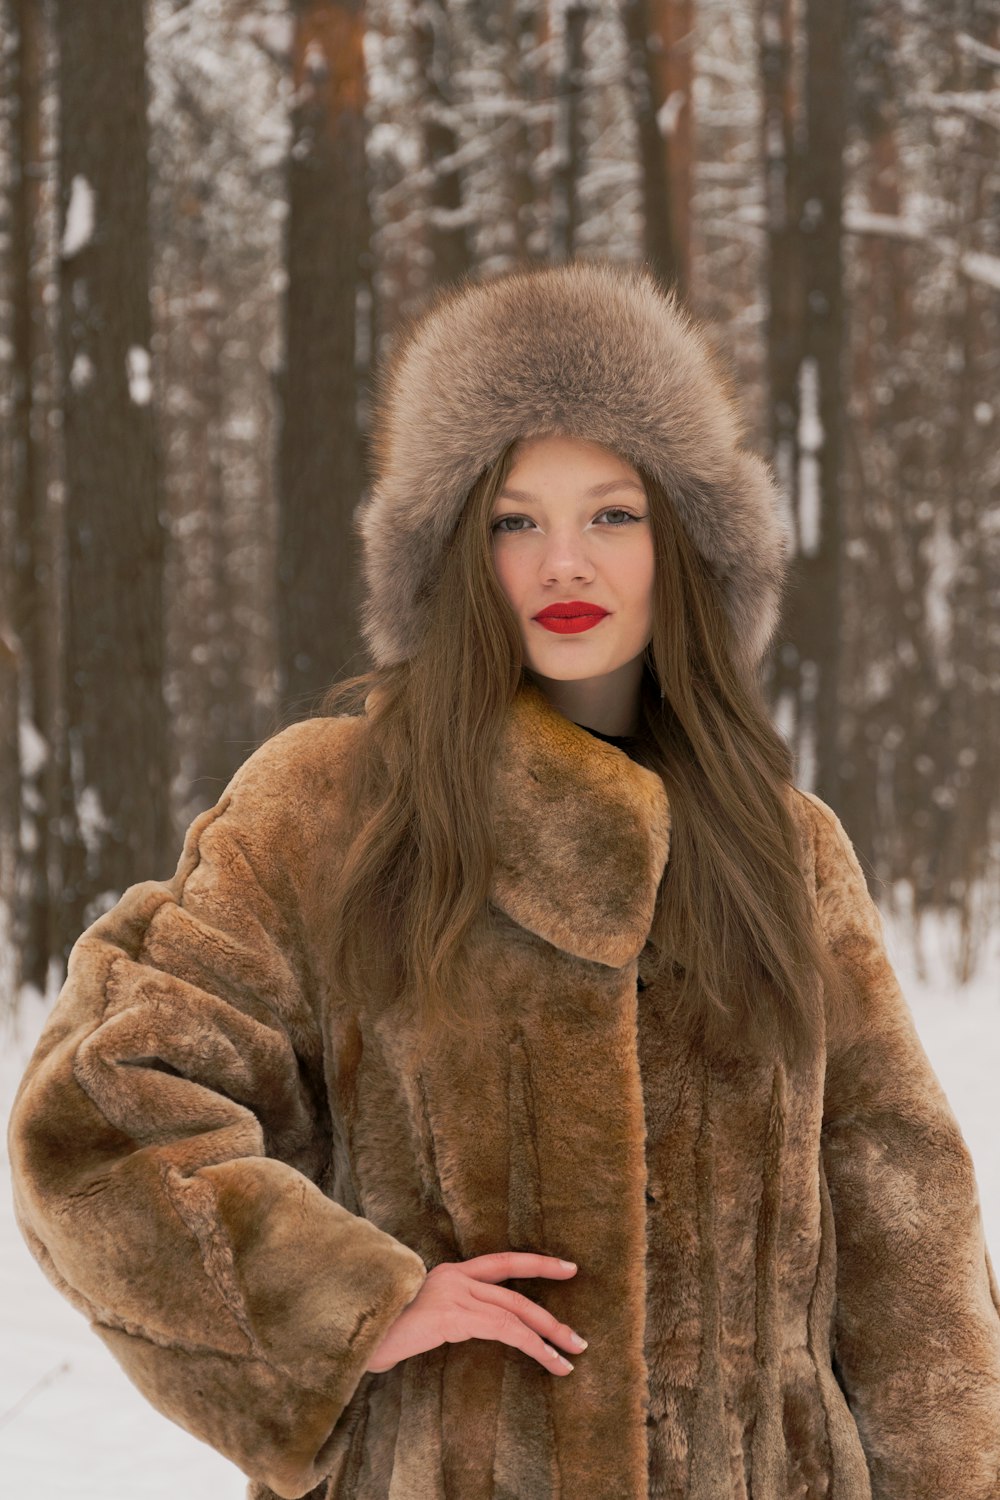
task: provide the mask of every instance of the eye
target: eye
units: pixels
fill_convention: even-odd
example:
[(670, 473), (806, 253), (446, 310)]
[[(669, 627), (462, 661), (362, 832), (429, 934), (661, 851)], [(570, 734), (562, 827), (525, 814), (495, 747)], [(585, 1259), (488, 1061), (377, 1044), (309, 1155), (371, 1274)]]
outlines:
[(623, 526), (629, 522), (637, 521), (644, 518), (635, 515), (622, 508), (614, 507), (602, 513), (606, 515), (611, 514), (618, 514), (625, 517), (625, 521), (608, 523), (614, 526)]
[[(641, 521), (646, 518), (634, 514), (621, 507), (610, 507), (599, 513), (599, 515), (618, 515), (624, 517), (624, 520), (607, 522), (608, 526), (611, 529), (624, 529), (629, 523)], [(513, 515), (505, 515), (493, 523), (491, 527), (491, 532), (500, 532), (504, 534), (518, 534), (526, 528), (519, 527), (510, 530), (503, 524), (509, 521), (527, 521), (530, 525), (534, 524), (529, 517)]]

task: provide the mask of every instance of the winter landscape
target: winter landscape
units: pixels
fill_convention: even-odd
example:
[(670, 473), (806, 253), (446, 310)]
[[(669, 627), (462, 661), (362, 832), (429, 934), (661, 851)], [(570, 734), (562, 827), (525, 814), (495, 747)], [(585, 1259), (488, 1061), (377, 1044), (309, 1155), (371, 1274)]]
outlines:
[[(887, 946), (923, 1044), (961, 1127), (976, 1169), (986, 1244), (1000, 1274), (1000, 780), (995, 746), (1000, 742), (1000, 213), (1000, 41), (996, 5), (701, 0), (662, 4), (511, 0), (507, 5), (263, 0), (154, 0), (110, 7), (0, 0), (0, 1118), (0, 1497), (40, 1500), (244, 1500), (246, 1475), (151, 1406), (34, 1261), (15, 1224), (5, 1128), (14, 1094), (59, 986), (52, 982), (75, 938), (133, 882), (173, 871), (182, 833), (277, 726), (308, 714), (335, 678), (366, 666), (351, 597), (358, 569), (347, 543), (365, 487), (373, 394), (397, 329), (437, 290), (461, 276), (594, 256), (648, 265), (702, 320), (738, 394), (750, 447), (772, 463), (794, 538), (794, 581), (773, 650), (767, 696), (802, 785), (827, 799), (885, 885)], [(920, 956), (896, 909), (922, 912)], [(974, 975), (956, 982), (962, 919)]]

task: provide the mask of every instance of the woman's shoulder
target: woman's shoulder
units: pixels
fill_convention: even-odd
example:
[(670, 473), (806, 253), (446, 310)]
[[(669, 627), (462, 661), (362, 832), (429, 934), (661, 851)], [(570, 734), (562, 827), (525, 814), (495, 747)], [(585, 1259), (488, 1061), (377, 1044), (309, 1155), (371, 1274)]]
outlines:
[(280, 728), (263, 741), (236, 770), (213, 808), (201, 815), (208, 824), (221, 819), (220, 833), (240, 834), (257, 847), (272, 849), (285, 843), (289, 854), (318, 837), (326, 845), (346, 831), (351, 818), (346, 784), (348, 769), (367, 726), (363, 715), (311, 717)]
[(306, 718), (275, 731), (252, 752), (235, 773), (229, 784), (229, 790), (244, 789), (264, 790), (268, 785), (292, 795), (307, 787), (331, 789), (357, 747), (366, 727), (365, 717), (357, 714)]
[[(807, 845), (811, 879), (816, 891), (822, 920), (829, 933), (841, 933), (851, 930), (869, 940), (883, 942), (884, 931), (879, 908), (870, 888), (870, 883), (849, 833), (835, 810), (814, 792), (792, 787), (801, 827), (806, 830), (803, 840)], [(881, 882), (873, 876), (873, 883), (877, 890)]]
[(826, 859), (849, 855), (856, 859), (851, 839), (844, 825), (835, 810), (816, 793), (794, 785), (789, 785), (789, 809), (801, 825), (809, 831), (814, 856), (820, 864)]

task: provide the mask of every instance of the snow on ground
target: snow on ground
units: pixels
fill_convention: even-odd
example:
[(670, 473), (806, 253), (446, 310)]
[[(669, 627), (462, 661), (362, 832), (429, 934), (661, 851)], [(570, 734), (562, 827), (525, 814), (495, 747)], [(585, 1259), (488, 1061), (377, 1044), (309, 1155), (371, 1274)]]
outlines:
[[(247, 1480), (233, 1464), (164, 1417), (139, 1394), (83, 1318), (50, 1285), (28, 1251), (13, 1220), (5, 1128), (13, 1095), (44, 1019), (45, 1005), (27, 1006), (18, 1035), (4, 1037), (0, 1062), (0, 1111), (4, 1133), (0, 1179), (0, 1289), (4, 1357), (0, 1364), (0, 1492), (13, 1496), (31, 1495), (37, 1500), (174, 1500), (244, 1500)], [(940, 928), (927, 937), (929, 981), (917, 982), (903, 942), (887, 923), (887, 944), (922, 1040), (959, 1121), (976, 1166), (987, 1242), (996, 1268), (1000, 1273), (1000, 1137), (996, 1129), (997, 1072), (1000, 1061), (1000, 930), (993, 934), (992, 952), (978, 979), (961, 991), (942, 977), (939, 954), (945, 937)]]
[(25, 1012), (19, 1037), (4, 1036), (0, 1069), (0, 1108), (3, 1124), (3, 1146), (0, 1167), (0, 1298), (3, 1356), (0, 1360), (0, 1494), (50, 1500), (174, 1500), (244, 1500), (247, 1478), (228, 1460), (159, 1413), (140, 1395), (84, 1318), (47, 1281), (19, 1233), (13, 1215), (6, 1130), (12, 1098), (48, 1009), (38, 1001)]

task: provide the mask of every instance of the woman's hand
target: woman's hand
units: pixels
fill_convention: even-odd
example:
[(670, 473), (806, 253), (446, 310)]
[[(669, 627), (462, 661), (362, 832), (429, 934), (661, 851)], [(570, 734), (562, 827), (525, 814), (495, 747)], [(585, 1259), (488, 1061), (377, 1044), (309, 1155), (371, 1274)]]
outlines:
[(493, 1339), (523, 1350), (553, 1373), (566, 1375), (574, 1366), (545, 1341), (547, 1337), (574, 1351), (586, 1345), (574, 1331), (521, 1293), (496, 1284), (509, 1278), (552, 1277), (567, 1278), (577, 1271), (555, 1257), (527, 1252), (504, 1251), (478, 1256), (463, 1262), (438, 1264), (429, 1271), (417, 1295), (392, 1324), (365, 1369), (378, 1374), (392, 1369), (399, 1361), (447, 1343), (459, 1343), (471, 1338)]

